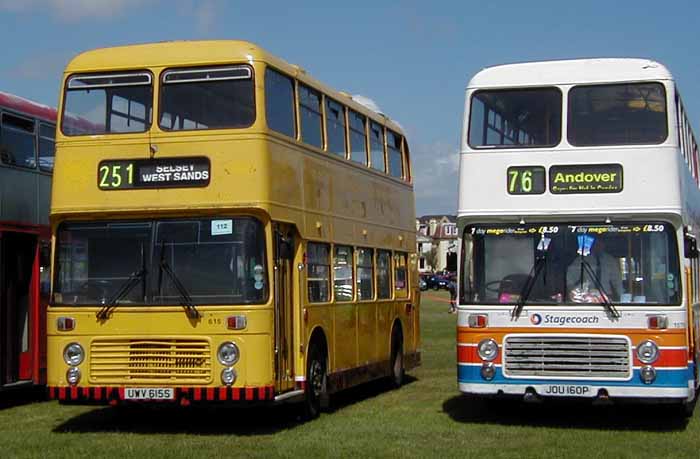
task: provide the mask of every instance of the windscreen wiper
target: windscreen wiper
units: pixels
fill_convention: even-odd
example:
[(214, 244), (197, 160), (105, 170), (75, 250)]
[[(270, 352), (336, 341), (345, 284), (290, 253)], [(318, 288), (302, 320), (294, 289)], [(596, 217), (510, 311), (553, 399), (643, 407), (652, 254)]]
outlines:
[(520, 293), (520, 297), (511, 312), (511, 319), (516, 320), (518, 319), (522, 311), (541, 272), (543, 272), (546, 265), (546, 255), (542, 255), (537, 257), (535, 262), (529, 273), (527, 280), (523, 286)]
[(118, 290), (105, 304), (96, 314), (97, 318), (101, 320), (105, 320), (109, 318), (111, 310), (115, 308), (120, 300), (126, 296), (136, 285), (142, 281), (146, 274), (146, 269), (142, 267), (141, 269), (132, 273), (121, 286)]
[(200, 318), (201, 314), (198, 312), (197, 307), (194, 303), (185, 286), (181, 282), (169, 265), (165, 258), (164, 245), (164, 241), (161, 241), (161, 248), (160, 271), (159, 273), (158, 288), (159, 293), (162, 297), (162, 273), (164, 272), (169, 276), (181, 298), (181, 304), (185, 309), (188, 318), (195, 319)]
[(610, 300), (607, 292), (604, 288), (599, 278), (595, 273), (595, 272), (588, 262), (581, 255), (581, 281), (583, 284), (583, 272), (585, 271), (588, 275), (593, 281), (597, 289), (601, 292), (602, 300), (602, 304), (609, 314), (614, 318), (620, 318), (621, 316), (619, 312)]
[[(516, 320), (518, 319), (526, 303), (537, 280), (542, 272), (545, 271), (548, 248), (551, 242), (551, 238), (545, 237), (543, 234), (537, 246), (535, 257), (535, 262), (532, 267), (526, 281), (521, 290), (519, 299), (518, 300), (511, 312), (511, 319)], [(544, 277), (544, 282), (546, 285), (546, 277)]]

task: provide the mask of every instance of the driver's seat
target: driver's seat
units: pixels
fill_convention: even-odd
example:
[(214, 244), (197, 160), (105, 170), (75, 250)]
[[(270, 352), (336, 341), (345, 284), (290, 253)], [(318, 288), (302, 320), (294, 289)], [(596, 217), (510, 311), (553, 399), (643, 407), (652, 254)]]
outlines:
[(498, 299), (499, 303), (512, 303), (519, 300), (522, 291), (526, 283), (530, 277), (528, 274), (523, 274), (519, 273), (517, 274), (510, 274), (501, 279), (498, 292)]

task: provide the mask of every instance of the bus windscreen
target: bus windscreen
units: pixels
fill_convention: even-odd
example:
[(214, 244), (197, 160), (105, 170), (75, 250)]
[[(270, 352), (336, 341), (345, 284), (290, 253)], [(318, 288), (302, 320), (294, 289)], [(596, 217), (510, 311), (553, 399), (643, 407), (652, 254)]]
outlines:
[[(681, 282), (676, 242), (673, 228), (670, 224), (657, 222), (642, 222), (622, 225), (569, 224), (508, 226), (496, 225), (480, 225), (467, 227), (464, 233), (460, 296), (462, 304), (516, 304), (524, 297), (527, 304), (559, 304), (606, 303), (605, 299), (614, 304), (679, 305), (681, 298)], [(532, 284), (528, 294), (526, 284)]]
[[(71, 305), (107, 305), (113, 302), (117, 305), (177, 305), (181, 303), (182, 292), (177, 283), (181, 284), (195, 303), (201, 305), (261, 303), (266, 300), (268, 291), (263, 230), (259, 221), (247, 217), (229, 218), (211, 218), (170, 220), (86, 223), (64, 223), (59, 228), (57, 236), (57, 268), (54, 292), (54, 304)], [(134, 284), (125, 294), (118, 294), (133, 278)]]

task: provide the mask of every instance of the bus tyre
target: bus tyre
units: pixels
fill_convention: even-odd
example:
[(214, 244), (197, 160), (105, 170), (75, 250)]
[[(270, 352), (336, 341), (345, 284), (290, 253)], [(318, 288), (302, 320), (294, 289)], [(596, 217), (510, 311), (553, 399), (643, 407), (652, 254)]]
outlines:
[(391, 365), (390, 372), (390, 383), (392, 388), (399, 388), (403, 383), (405, 372), (403, 354), (403, 339), (399, 327), (394, 327), (392, 334), (391, 350), (390, 365)]
[(315, 344), (308, 354), (304, 405), (304, 419), (309, 420), (314, 419), (319, 416), (321, 409), (321, 399), (325, 396), (326, 390), (326, 360), (322, 354), (319, 347)]

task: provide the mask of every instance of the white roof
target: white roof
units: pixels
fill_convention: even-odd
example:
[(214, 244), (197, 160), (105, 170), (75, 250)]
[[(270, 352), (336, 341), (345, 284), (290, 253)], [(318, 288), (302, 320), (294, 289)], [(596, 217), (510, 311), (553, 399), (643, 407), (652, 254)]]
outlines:
[(496, 87), (559, 85), (629, 81), (664, 80), (673, 80), (672, 75), (664, 65), (652, 60), (632, 58), (597, 58), (517, 63), (501, 65), (485, 68), (476, 74), (468, 84), (468, 89), (477, 88)]

